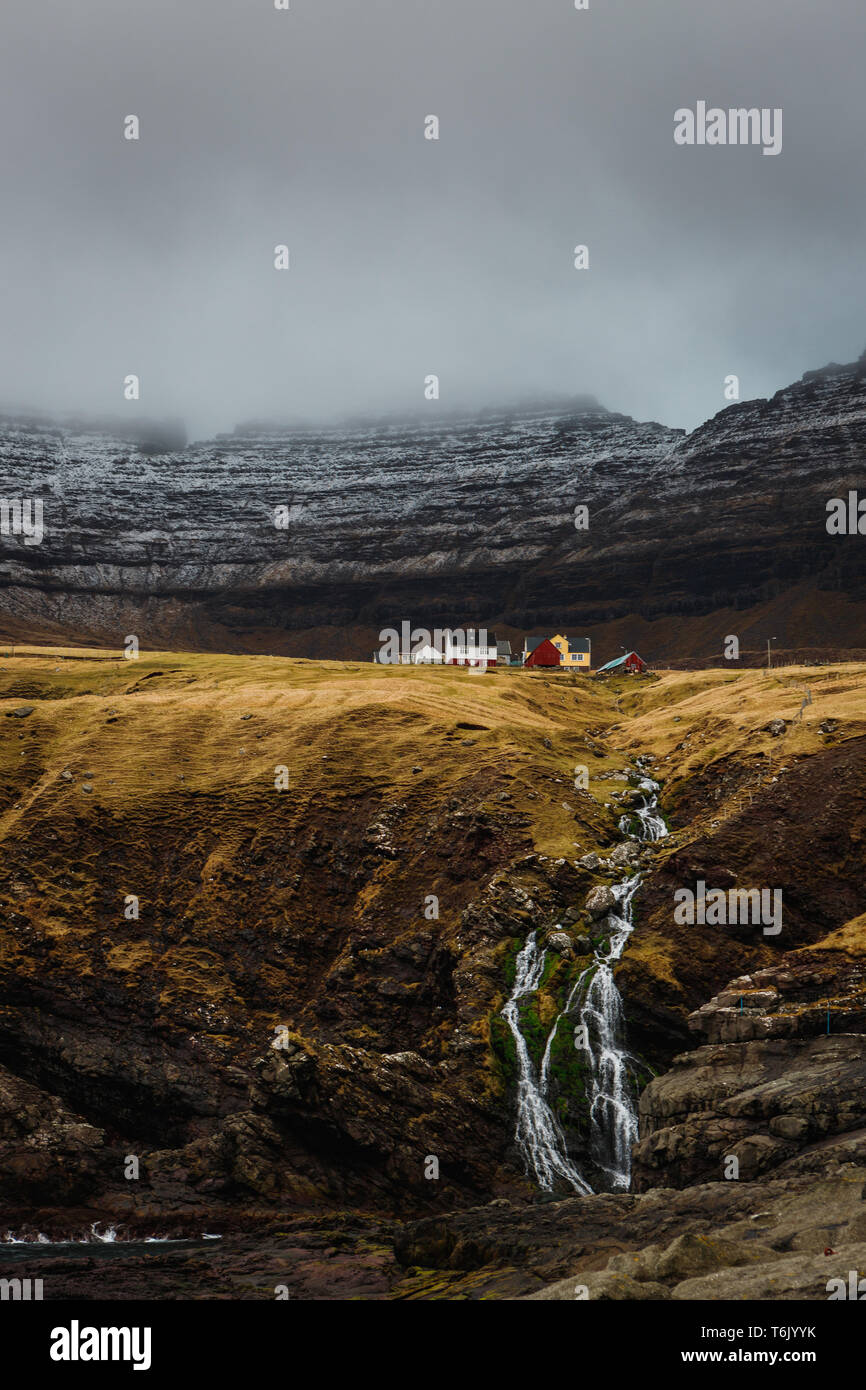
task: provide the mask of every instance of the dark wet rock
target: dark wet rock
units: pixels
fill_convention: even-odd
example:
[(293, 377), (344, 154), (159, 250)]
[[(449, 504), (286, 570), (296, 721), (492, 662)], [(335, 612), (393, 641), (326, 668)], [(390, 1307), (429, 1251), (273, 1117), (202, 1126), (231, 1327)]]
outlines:
[(58, 1205), (80, 1201), (96, 1189), (105, 1178), (109, 1161), (104, 1151), (105, 1133), (71, 1111), (58, 1099), (0, 1067), (0, 1150), (3, 1160), (0, 1170), (0, 1195), (5, 1203), (30, 1206), (42, 1204)]
[[(569, 1198), (548, 1204), (497, 1209), (489, 1206), (406, 1224), (394, 1241), (398, 1262), (438, 1272), (440, 1292), (454, 1298), (471, 1289), (467, 1296), (512, 1296), (521, 1293), (573, 1299), (578, 1283), (590, 1289), (600, 1274), (615, 1276), (623, 1296), (638, 1297), (630, 1284), (643, 1285), (642, 1297), (662, 1297), (657, 1284), (676, 1297), (702, 1297), (690, 1289), (689, 1281), (731, 1271), (776, 1279), (777, 1296), (802, 1296), (784, 1261), (787, 1252), (801, 1250), (818, 1265), (830, 1237), (838, 1250), (864, 1239), (866, 1228), (866, 1165), (829, 1161), (829, 1173), (772, 1176), (760, 1181), (715, 1182), (678, 1190), (659, 1188), (640, 1194), (612, 1194)], [(614, 1287), (610, 1277), (599, 1282), (599, 1289)], [(561, 1282), (562, 1290), (551, 1295), (548, 1290)]]
[(866, 1098), (856, 1080), (866, 1072), (866, 1035), (833, 1035), (807, 1039), (779, 1039), (703, 1047), (675, 1059), (673, 1070), (651, 1082), (640, 1099), (640, 1140), (634, 1152), (634, 1185), (638, 1192), (657, 1185), (683, 1186), (723, 1177), (730, 1158), (736, 1158), (740, 1177), (753, 1178), (804, 1154), (809, 1148), (866, 1126)]

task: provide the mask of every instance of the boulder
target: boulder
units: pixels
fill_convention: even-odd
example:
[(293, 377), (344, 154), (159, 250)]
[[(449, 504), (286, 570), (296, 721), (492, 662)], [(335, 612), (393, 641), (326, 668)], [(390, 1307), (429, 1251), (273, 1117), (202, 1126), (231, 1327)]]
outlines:
[(572, 942), (570, 937), (564, 931), (555, 931), (546, 938), (546, 946), (561, 955), (570, 954), (572, 950)]
[(585, 909), (593, 918), (599, 918), (604, 916), (616, 907), (617, 900), (611, 888), (606, 885), (599, 885), (590, 890), (585, 902)]
[(610, 862), (618, 866), (632, 864), (640, 856), (640, 846), (635, 842), (630, 840), (617, 845), (615, 849), (609, 854)]
[(778, 1258), (777, 1252), (766, 1246), (723, 1238), (713, 1233), (704, 1234), (686, 1233), (677, 1237), (665, 1248), (654, 1243), (641, 1250), (613, 1256), (608, 1263), (607, 1270), (621, 1273), (638, 1282), (655, 1281), (673, 1281), (678, 1283), (685, 1279), (723, 1268), (736, 1267)]
[(661, 1280), (673, 1279), (678, 1283), (686, 1279), (724, 1268), (730, 1268), (770, 1261), (779, 1258), (778, 1253), (769, 1248), (752, 1243), (732, 1241), (713, 1235), (687, 1233), (676, 1238), (658, 1258), (655, 1268), (655, 1277)]
[(770, 1300), (791, 1299), (811, 1301), (829, 1299), (834, 1291), (837, 1297), (847, 1297), (850, 1270), (858, 1271), (866, 1267), (866, 1245), (860, 1243), (840, 1247), (832, 1257), (817, 1253), (778, 1256), (774, 1259), (758, 1263), (751, 1268), (723, 1269), (701, 1276), (686, 1279), (675, 1287), (672, 1295), (675, 1300)]
[(560, 1281), (526, 1297), (525, 1301), (571, 1301), (586, 1298), (590, 1301), (665, 1300), (671, 1297), (669, 1290), (662, 1284), (651, 1282), (639, 1282), (622, 1273), (606, 1271), (595, 1271), (576, 1275)]

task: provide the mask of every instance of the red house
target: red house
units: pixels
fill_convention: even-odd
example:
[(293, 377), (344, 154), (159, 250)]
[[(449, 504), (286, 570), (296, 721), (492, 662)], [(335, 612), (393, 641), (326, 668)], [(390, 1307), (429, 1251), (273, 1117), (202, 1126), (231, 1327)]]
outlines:
[(646, 670), (646, 663), (635, 651), (630, 651), (624, 656), (615, 659), (599, 668), (597, 674), (605, 672), (624, 671), (632, 673), (637, 672), (642, 672)]
[[(532, 647), (524, 662), (525, 667), (552, 667), (560, 665), (560, 652), (550, 639), (544, 639)], [(528, 644), (536, 639), (527, 639)]]

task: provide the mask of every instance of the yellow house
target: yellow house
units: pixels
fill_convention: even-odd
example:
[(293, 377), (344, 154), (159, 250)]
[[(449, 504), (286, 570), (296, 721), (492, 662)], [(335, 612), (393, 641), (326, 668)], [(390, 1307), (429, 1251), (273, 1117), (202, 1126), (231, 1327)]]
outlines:
[(564, 634), (558, 634), (550, 639), (552, 643), (560, 653), (560, 665), (565, 668), (590, 670), (591, 644), (588, 638), (575, 639), (570, 642)]

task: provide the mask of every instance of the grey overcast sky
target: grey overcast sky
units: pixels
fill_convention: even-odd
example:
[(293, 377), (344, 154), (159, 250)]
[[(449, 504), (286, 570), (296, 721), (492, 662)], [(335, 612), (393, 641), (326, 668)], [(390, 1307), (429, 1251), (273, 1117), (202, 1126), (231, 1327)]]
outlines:
[[(423, 377), (439, 374), (442, 406), (495, 404), (541, 393), (590, 392), (611, 409), (690, 428), (724, 406), (723, 377), (738, 374), (743, 398), (771, 393), (809, 368), (858, 356), (866, 344), (864, 0), (596, 0), (577, 12), (571, 0), (293, 0), (287, 13), (265, 0), (4, 0), (0, 22), (0, 404), (117, 414), (127, 372), (141, 376), (142, 411), (182, 415), (198, 437), (253, 416), (288, 418), (439, 408), (423, 401)], [(677, 147), (673, 111), (697, 103), (783, 108), (783, 152), (768, 158), (756, 147)], [(276, 243), (290, 246), (291, 270), (272, 268)], [(590, 270), (572, 268), (576, 243), (589, 246)], [(140, 141), (122, 138), (127, 114), (140, 117)], [(424, 140), (424, 118), (440, 118), (440, 141)]]

